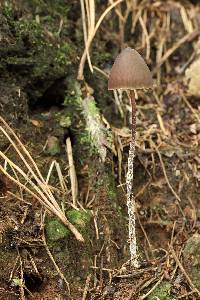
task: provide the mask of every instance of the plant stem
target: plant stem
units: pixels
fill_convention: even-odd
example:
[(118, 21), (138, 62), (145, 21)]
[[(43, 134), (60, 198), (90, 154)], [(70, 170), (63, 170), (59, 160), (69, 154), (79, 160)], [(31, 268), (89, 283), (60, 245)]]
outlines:
[(134, 174), (133, 169), (135, 153), (135, 149), (136, 127), (136, 110), (135, 95), (133, 90), (131, 90), (130, 93), (130, 98), (132, 109), (132, 120), (131, 129), (132, 137), (131, 141), (130, 146), (128, 161), (128, 169), (126, 181), (127, 189), (127, 203), (129, 219), (129, 240), (130, 244), (131, 264), (132, 266), (137, 267), (139, 266), (137, 256), (137, 243), (136, 238), (135, 221), (136, 217), (135, 216), (135, 199), (133, 193), (133, 176)]

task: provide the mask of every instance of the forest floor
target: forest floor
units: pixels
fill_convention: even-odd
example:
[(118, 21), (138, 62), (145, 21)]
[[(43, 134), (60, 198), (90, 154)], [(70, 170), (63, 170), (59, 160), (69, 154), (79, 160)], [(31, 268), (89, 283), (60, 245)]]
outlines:
[[(149, 57), (155, 82), (155, 89), (151, 91), (139, 91), (137, 103), (137, 120), (136, 153), (134, 171), (134, 190), (137, 206), (137, 222), (136, 227), (140, 267), (137, 269), (130, 267), (129, 254), (125, 177), (127, 169), (127, 159), (130, 140), (129, 120), (130, 106), (126, 94), (123, 92), (123, 103), (117, 105), (112, 94), (107, 91), (106, 64), (103, 69), (103, 75), (97, 72), (91, 75), (86, 67), (86, 80), (79, 83), (71, 73), (66, 76), (70, 79), (63, 83), (66, 65), (72, 68), (73, 50), (68, 49), (69, 61), (63, 63), (62, 45), (58, 47), (58, 53), (53, 53), (53, 60), (62, 61), (60, 68), (55, 70), (50, 61), (48, 66), (43, 67), (34, 69), (28, 60), (21, 62), (21, 58), (14, 62), (19, 53), (10, 48), (0, 67), (6, 75), (1, 84), (0, 113), (20, 139), (33, 158), (42, 174), (60, 207), (85, 239), (84, 243), (80, 242), (62, 223), (55, 215), (44, 208), (35, 196), (38, 186), (46, 196), (42, 185), (34, 176), (37, 172), (21, 145), (1, 118), (0, 150), (3, 155), (0, 161), (10, 178), (1, 172), (0, 177), (0, 300), (29, 299), (66, 299), (83, 300), (112, 299), (116, 300), (131, 299), (165, 300), (182, 299), (200, 299), (200, 201), (200, 112), (199, 95), (191, 95), (184, 80), (187, 63), (192, 56), (192, 61), (198, 58), (198, 35), (190, 17), (191, 11), (199, 17), (200, 7), (187, 2), (185, 6), (176, 1), (155, 2), (151, 8), (146, 4), (135, 8), (136, 12), (142, 9), (141, 15), (147, 23), (147, 15), (156, 15), (163, 27), (170, 14), (172, 24), (169, 30), (174, 31), (174, 23), (178, 23), (182, 30), (169, 42), (162, 40), (168, 49), (160, 66), (159, 59), (153, 64)], [(100, 158), (98, 151), (88, 148), (88, 137), (79, 132), (83, 129), (81, 107), (72, 106), (66, 99), (76, 102), (78, 96), (84, 104), (89, 97), (95, 101), (95, 114), (100, 115), (100, 121), (109, 133), (110, 143), (106, 144), (106, 158), (103, 163)], [(78, 196), (75, 202), (73, 196), (73, 175), (70, 171), (69, 154), (66, 145), (66, 138), (71, 139), (75, 171), (78, 181)], [(11, 1), (14, 13), (14, 22), (23, 22), (23, 13), (28, 19), (30, 12), (17, 7), (16, 1)], [(101, 66), (104, 59), (110, 58), (108, 51), (98, 60), (97, 47), (103, 47), (100, 41), (105, 31), (101, 29), (94, 47), (94, 57)], [(13, 38), (14, 29), (8, 33), (5, 23), (0, 25), (9, 45), (17, 41), (19, 33)], [(2, 15), (6, 18), (8, 27), (12, 28), (10, 16), (4, 6)], [(29, 40), (32, 48), (39, 34), (37, 30)], [(69, 12), (68, 17), (81, 28), (80, 18), (74, 18)], [(151, 43), (155, 45), (160, 41), (155, 30)], [(23, 30), (23, 43), (28, 44), (25, 27), (19, 24)], [(45, 22), (46, 32), (50, 40), (54, 38)], [(146, 45), (144, 36), (137, 49), (147, 49), (142, 44)], [(34, 48), (32, 55), (36, 54), (41, 59), (40, 48)], [(19, 153), (25, 157), (33, 172), (25, 165)], [(193, 24), (193, 34), (187, 32), (189, 24)], [(30, 188), (30, 180), (34, 194), (30, 194), (25, 188)], [(180, 43), (180, 33), (188, 36)], [(19, 111), (16, 96), (23, 108)], [(19, 172), (15, 166), (23, 170), (26, 176)], [(40, 10), (41, 20), (47, 21)], [(75, 109), (74, 117), (69, 119), (73, 109)], [(179, 21), (174, 17), (180, 12)], [(112, 22), (107, 18), (108, 28)], [(72, 10), (75, 1), (70, 1)], [(58, 72), (58, 78), (54, 78), (54, 73)], [(1, 47), (0, 52), (8, 51)], [(136, 33), (140, 32), (135, 24)], [(11, 98), (12, 105), (7, 106)], [(74, 73), (77, 75), (77, 64)], [(73, 88), (69, 85), (73, 80)], [(74, 25), (70, 24), (70, 31)], [(80, 38), (76, 32), (76, 39)], [(67, 118), (63, 117), (67, 111)], [(15, 146), (20, 150), (16, 152)], [(9, 162), (8, 157), (14, 164)]]

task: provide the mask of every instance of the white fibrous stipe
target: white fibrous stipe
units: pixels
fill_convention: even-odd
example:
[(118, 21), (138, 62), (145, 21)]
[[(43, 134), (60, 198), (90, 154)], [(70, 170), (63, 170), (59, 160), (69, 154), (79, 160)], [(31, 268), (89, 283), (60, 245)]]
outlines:
[(135, 219), (135, 199), (133, 193), (133, 177), (134, 175), (133, 168), (135, 153), (135, 125), (136, 121), (134, 116), (133, 118), (132, 141), (131, 140), (130, 147), (128, 161), (128, 168), (126, 180), (127, 190), (127, 203), (129, 219), (129, 237), (130, 249), (131, 261), (131, 265), (137, 268), (139, 265), (137, 255), (137, 242), (136, 238)]

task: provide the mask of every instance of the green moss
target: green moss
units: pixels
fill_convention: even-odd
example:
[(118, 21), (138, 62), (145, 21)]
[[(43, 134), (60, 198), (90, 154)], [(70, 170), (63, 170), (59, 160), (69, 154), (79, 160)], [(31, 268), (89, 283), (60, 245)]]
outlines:
[(91, 116), (96, 117), (94, 116), (99, 115), (99, 110), (96, 105), (96, 102), (93, 100), (92, 100), (88, 102), (88, 112)]
[(66, 95), (64, 101), (63, 105), (70, 108), (71, 106), (73, 109), (73, 113), (76, 113), (77, 108), (79, 110), (81, 109), (82, 99), (82, 93), (80, 83), (73, 78), (69, 78), (68, 85), (68, 90)]
[(62, 239), (69, 235), (70, 232), (69, 231), (57, 218), (52, 218), (54, 219), (49, 220), (46, 225), (46, 232), (48, 240), (52, 241), (56, 241), (60, 239)]
[[(56, 9), (60, 9), (64, 14), (64, 8), (69, 6), (63, 1), (55, 2), (58, 4), (54, 6), (53, 2), (45, 5), (55, 13), (47, 15), (48, 8), (41, 17), (40, 22), (35, 21), (35, 11), (27, 16), (23, 15), (23, 18), (16, 19), (13, 12), (12, 5), (4, 5), (3, 12), (7, 26), (7, 30), (9, 34), (10, 40), (9, 46), (0, 48), (1, 59), (0, 63), (1, 69), (7, 70), (9, 73), (13, 73), (17, 80), (22, 81), (24, 86), (27, 87), (27, 93), (30, 98), (31, 105), (38, 99), (42, 97), (44, 93), (53, 82), (59, 78), (64, 77), (70, 70), (68, 66), (76, 63), (77, 59), (76, 60), (77, 55), (75, 46), (66, 36), (61, 39), (54, 30), (54, 29), (43, 24), (43, 18), (51, 16), (52, 20), (52, 26), (54, 26), (58, 32), (58, 27), (57, 20), (55, 20)], [(33, 6), (35, 9), (43, 7), (44, 1), (35, 2)], [(57, 16), (61, 14), (57, 10)], [(65, 29), (65, 25), (63, 25), (63, 30)], [(48, 29), (49, 34), (46, 33)], [(63, 11), (61, 8), (63, 5)]]
[(107, 185), (106, 183), (107, 189), (107, 193), (110, 200), (116, 200), (116, 188), (114, 180), (114, 177), (112, 173), (111, 172), (110, 170), (109, 174), (108, 172), (106, 177)]
[(85, 230), (87, 225), (90, 221), (92, 216), (92, 214), (90, 210), (80, 211), (73, 209), (71, 209), (66, 213), (67, 217), (71, 223), (75, 225), (80, 231), (84, 231)]
[(29, 1), (25, 0), (21, 2), (28, 8), (33, 10), (34, 11), (36, 10), (38, 14), (41, 14), (41, 19), (45, 18), (42, 16), (47, 13), (50, 15), (48, 16), (54, 16), (52, 17), (60, 16), (67, 17), (68, 13), (70, 10), (70, 5), (65, 2), (67, 1), (63, 0), (55, 0), (57, 1), (51, 0), (46, 1), (42, 0), (33, 0)]
[(71, 118), (69, 116), (61, 115), (59, 122), (60, 126), (64, 128), (69, 128), (71, 125)]
[(13, 24), (15, 28), (16, 34), (16, 38), (17, 36), (18, 40), (23, 41), (24, 38), (28, 38), (28, 40), (31, 45), (35, 45), (41, 49), (46, 43), (45, 40), (44, 32), (42, 26), (34, 20), (23, 20), (25, 19), (17, 21)]
[(11, 3), (7, 2), (2, 6), (2, 11), (3, 15), (7, 18), (8, 22), (10, 20), (12, 20), (13, 16), (13, 11)]
[(171, 300), (174, 298), (171, 295), (171, 289), (172, 287), (170, 283), (165, 281), (163, 282), (149, 295), (147, 299), (150, 300)]
[(12, 279), (11, 286), (15, 286), (22, 287), (23, 285), (23, 280), (21, 278), (15, 277)]
[(79, 134), (78, 138), (78, 142), (88, 150), (90, 155), (97, 153), (96, 151), (95, 153), (95, 148), (93, 147), (92, 142), (91, 135), (85, 130)]
[[(66, 237), (71, 233), (62, 222), (55, 217), (47, 220), (46, 227), (46, 232), (48, 240), (53, 242), (57, 241)], [(73, 225), (77, 227), (77, 229), (83, 232), (85, 231), (87, 226), (91, 219), (92, 215), (91, 211), (90, 210), (80, 211), (74, 209), (70, 209), (72, 210), (67, 211), (66, 215), (68, 219)]]
[(193, 282), (198, 289), (200, 289), (200, 235), (195, 235), (188, 239), (185, 248), (183, 252), (184, 260), (184, 264), (187, 271), (191, 276), (191, 278)]
[(103, 51), (101, 51), (94, 49), (92, 52), (92, 60), (96, 65), (101, 66), (103, 64), (104, 66), (106, 62), (109, 63), (111, 62), (113, 58), (111, 54), (112, 53), (107, 53)]
[(45, 150), (45, 154), (46, 153), (53, 156), (59, 154), (60, 154), (61, 150), (60, 143), (58, 138), (54, 136), (49, 136), (47, 141), (47, 145)]

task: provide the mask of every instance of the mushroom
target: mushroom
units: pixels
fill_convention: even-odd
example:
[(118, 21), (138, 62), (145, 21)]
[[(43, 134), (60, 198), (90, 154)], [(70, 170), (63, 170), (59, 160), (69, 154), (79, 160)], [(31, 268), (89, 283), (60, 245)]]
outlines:
[(131, 262), (132, 266), (137, 267), (139, 266), (137, 256), (137, 248), (135, 228), (135, 199), (133, 195), (133, 167), (135, 152), (136, 121), (136, 114), (135, 91), (136, 89), (151, 88), (153, 87), (153, 82), (150, 70), (143, 59), (137, 51), (128, 47), (123, 50), (117, 57), (111, 70), (108, 83), (108, 90), (114, 90), (119, 89), (128, 91), (132, 108), (132, 120), (131, 129), (132, 137), (130, 145), (129, 155), (128, 160), (128, 170), (126, 179), (127, 191), (127, 203), (129, 218), (129, 238), (130, 246)]

